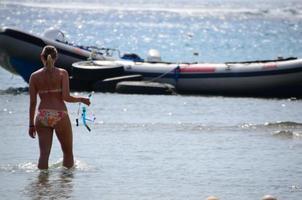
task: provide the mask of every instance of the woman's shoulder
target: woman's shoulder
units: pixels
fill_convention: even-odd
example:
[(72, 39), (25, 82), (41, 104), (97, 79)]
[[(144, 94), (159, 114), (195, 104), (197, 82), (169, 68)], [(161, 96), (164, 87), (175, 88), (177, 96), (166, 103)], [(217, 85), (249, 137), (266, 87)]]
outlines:
[(66, 70), (62, 68), (57, 68), (58, 71), (61, 78), (65, 78), (69, 77), (67, 70)]
[(31, 74), (31, 78), (34, 78), (38, 76), (42, 73), (42, 69), (42, 68), (35, 71)]
[(62, 68), (58, 68), (56, 69), (60, 72), (59, 73), (63, 75), (68, 74), (67, 70), (66, 70)]

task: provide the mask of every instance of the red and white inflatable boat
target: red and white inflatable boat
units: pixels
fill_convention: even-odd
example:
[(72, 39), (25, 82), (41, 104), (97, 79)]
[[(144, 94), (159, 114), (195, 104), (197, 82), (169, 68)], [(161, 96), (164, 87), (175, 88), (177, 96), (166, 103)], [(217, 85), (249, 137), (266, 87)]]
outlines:
[(103, 61), (95, 61), (91, 62), (85, 61), (72, 64), (75, 67), (81, 66), (82, 67), (86, 66), (87, 70), (99, 67), (123, 66), (126, 74), (138, 74), (142, 75), (144, 80), (163, 83), (168, 83), (174, 85), (178, 92), (184, 93), (201, 94), (213, 94), (246, 95), (274, 96), (278, 95), (297, 96), (301, 96), (302, 92), (302, 59), (291, 58), (272, 60), (260, 61), (224, 63), (219, 64), (207, 63), (170, 63), (158, 61), (144, 61), (136, 62), (129, 60)]

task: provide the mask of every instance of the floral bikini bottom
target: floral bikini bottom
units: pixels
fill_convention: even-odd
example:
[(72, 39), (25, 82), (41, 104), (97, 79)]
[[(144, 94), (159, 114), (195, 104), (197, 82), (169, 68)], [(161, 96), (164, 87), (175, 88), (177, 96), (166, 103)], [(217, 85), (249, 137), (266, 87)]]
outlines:
[(39, 122), (46, 127), (52, 127), (52, 128), (62, 119), (67, 115), (68, 115), (67, 111), (58, 110), (46, 109), (40, 109), (36, 117)]

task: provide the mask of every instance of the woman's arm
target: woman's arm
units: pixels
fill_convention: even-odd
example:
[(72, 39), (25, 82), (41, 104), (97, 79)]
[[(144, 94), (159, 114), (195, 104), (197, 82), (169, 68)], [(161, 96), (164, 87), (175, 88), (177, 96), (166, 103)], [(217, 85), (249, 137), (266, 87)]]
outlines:
[(68, 74), (66, 70), (61, 69), (62, 71), (62, 96), (64, 101), (69, 102), (79, 102), (83, 103), (87, 105), (90, 105), (90, 101), (89, 98), (81, 97), (77, 97), (70, 95), (69, 78)]
[(34, 119), (36, 107), (37, 101), (37, 93), (34, 82), (34, 77), (32, 74), (29, 81), (29, 93), (30, 97), (29, 112), (29, 135), (33, 138), (35, 138), (35, 134)]

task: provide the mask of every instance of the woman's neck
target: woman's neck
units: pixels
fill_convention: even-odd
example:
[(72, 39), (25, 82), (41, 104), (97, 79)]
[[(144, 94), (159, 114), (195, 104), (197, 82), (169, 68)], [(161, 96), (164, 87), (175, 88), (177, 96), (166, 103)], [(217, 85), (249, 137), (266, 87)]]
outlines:
[(51, 67), (44, 66), (43, 69), (45, 71), (49, 72), (53, 72), (55, 70), (55, 66), (51, 66)]

